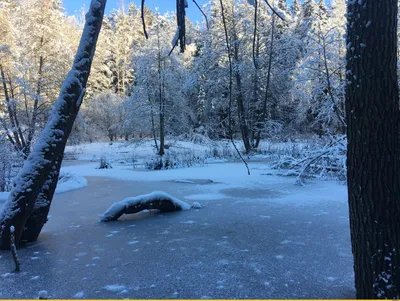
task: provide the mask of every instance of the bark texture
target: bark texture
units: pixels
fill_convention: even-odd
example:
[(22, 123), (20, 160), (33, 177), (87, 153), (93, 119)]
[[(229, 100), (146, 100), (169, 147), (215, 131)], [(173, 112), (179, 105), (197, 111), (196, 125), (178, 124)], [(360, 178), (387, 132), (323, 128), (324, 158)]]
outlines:
[(366, 299), (375, 298), (398, 299), (400, 295), (400, 201), (400, 182), (399, 173), (400, 169), (399, 126), (399, 94), (397, 78), (397, 22), (398, 0), (364, 0), (364, 1), (348, 1), (347, 59), (346, 117), (347, 121), (348, 147), (347, 165), (350, 221), (352, 248), (354, 257), (355, 285), (358, 298)]
[[(0, 215), (0, 249), (10, 249), (10, 225), (15, 226), (15, 242), (17, 247), (24, 231), (29, 231), (32, 229), (25, 229), (26, 223), (30, 216), (34, 213), (36, 200), (46, 195), (52, 198), (53, 190), (57, 184), (56, 180), (48, 182), (50, 176), (59, 173), (60, 161), (63, 155), (66, 143), (84, 96), (98, 37), (102, 23), (106, 0), (92, 0), (81, 39), (73, 65), (64, 82), (49, 121), (40, 136), (37, 143), (25, 162), (23, 168), (15, 179), (15, 185)], [(34, 223), (33, 227), (41, 229), (43, 221), (47, 219), (47, 212), (46, 218), (38, 221), (39, 225)], [(46, 199), (48, 210), (52, 199)]]
[(47, 217), (50, 209), (51, 202), (53, 198), (55, 192), (59, 177), (59, 173), (63, 156), (56, 160), (54, 170), (50, 173), (37, 198), (32, 212), (25, 224), (23, 233), (21, 237), (21, 241), (30, 242), (36, 241), (44, 225), (48, 221)]

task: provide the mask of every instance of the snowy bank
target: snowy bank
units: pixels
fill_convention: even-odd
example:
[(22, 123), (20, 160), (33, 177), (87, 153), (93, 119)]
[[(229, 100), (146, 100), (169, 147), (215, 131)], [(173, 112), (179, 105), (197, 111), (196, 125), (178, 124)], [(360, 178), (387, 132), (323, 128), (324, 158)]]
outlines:
[[(61, 193), (78, 189), (88, 186), (88, 182), (87, 179), (80, 175), (69, 172), (65, 172), (61, 171), (61, 172), (58, 184), (55, 193)], [(0, 192), (0, 208), (2, 208), (3, 204), (1, 204), (7, 200), (9, 196), (9, 192)]]
[(61, 173), (57, 187), (55, 193), (61, 193), (70, 191), (82, 188), (88, 186), (88, 182), (87, 179), (80, 175), (68, 172), (61, 171)]
[[(132, 182), (146, 182), (169, 181), (173, 182), (177, 185), (190, 185), (187, 183), (182, 183), (181, 180), (190, 181), (197, 184), (199, 179), (209, 179), (213, 182), (207, 185), (190, 184), (193, 185), (193, 194), (185, 196), (187, 200), (196, 201), (219, 200), (221, 199), (237, 197), (243, 200), (248, 198), (255, 191), (261, 191), (259, 199), (273, 201), (277, 203), (284, 203), (296, 205), (307, 205), (324, 202), (337, 201), (343, 203), (347, 203), (347, 186), (331, 180), (321, 181), (311, 181), (304, 186), (295, 185), (295, 178), (274, 175), (275, 171), (267, 169), (266, 165), (260, 162), (249, 162), (249, 166), (251, 170), (251, 176), (247, 175), (245, 167), (243, 163), (236, 163), (210, 164), (204, 167), (196, 167), (170, 170), (150, 171), (138, 171), (129, 166), (116, 166), (110, 170), (100, 170), (97, 163), (90, 163), (64, 167), (63, 169), (82, 176), (103, 177)], [(272, 195), (267, 192), (263, 193), (267, 182), (271, 190), (280, 193)], [(231, 189), (236, 190), (243, 190), (239, 193), (226, 191)], [(200, 187), (204, 187), (204, 192)]]

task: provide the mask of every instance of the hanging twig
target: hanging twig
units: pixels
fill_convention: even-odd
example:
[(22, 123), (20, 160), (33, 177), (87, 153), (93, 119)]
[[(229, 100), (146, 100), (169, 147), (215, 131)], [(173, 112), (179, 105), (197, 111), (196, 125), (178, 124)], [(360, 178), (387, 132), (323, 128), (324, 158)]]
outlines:
[(20, 272), (20, 261), (18, 256), (17, 253), (15, 242), (15, 230), (14, 226), (11, 226), (10, 229), (10, 246), (12, 255), (15, 265), (15, 272)]
[(141, 3), (141, 16), (143, 28), (144, 34), (146, 38), (147, 40), (148, 38), (148, 34), (146, 28), (145, 18), (144, 13), (144, 6), (145, 0), (142, 0)]
[(229, 107), (228, 111), (229, 125), (229, 133), (231, 142), (239, 156), (245, 165), (247, 169), (248, 175), (250, 175), (250, 170), (247, 163), (241, 154), (236, 145), (233, 139), (232, 122), (231, 111), (232, 103), (233, 75), (233, 71), (231, 55), (231, 50), (230, 46), (228, 33), (226, 21), (224, 7), (222, 0), (220, 0), (222, 18), (223, 22), (226, 41), (226, 43), (229, 65)]
[(286, 20), (278, 13), (276, 11), (269, 3), (268, 0), (264, 0), (265, 2), (275, 15), (277, 15), (282, 21), (286, 22)]
[(203, 15), (205, 19), (207, 28), (208, 31), (209, 29), (209, 25), (208, 18), (207, 16), (195, 0), (192, 0)]
[(185, 49), (186, 39), (186, 27), (185, 20), (186, 14), (185, 10), (187, 6), (187, 4), (185, 0), (177, 0), (176, 2), (177, 20), (177, 24), (179, 32), (178, 39), (180, 43), (180, 52), (184, 54)]
[(170, 56), (178, 44), (179, 40), (180, 39), (176, 39), (175, 43), (169, 53), (168, 56)]

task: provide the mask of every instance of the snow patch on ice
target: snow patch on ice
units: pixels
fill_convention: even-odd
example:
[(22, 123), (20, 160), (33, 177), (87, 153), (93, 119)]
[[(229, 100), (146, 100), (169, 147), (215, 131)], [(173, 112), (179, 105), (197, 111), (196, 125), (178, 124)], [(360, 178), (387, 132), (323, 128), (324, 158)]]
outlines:
[(202, 206), (199, 202), (195, 202), (192, 204), (192, 208), (195, 209), (202, 209), (203, 207)]
[(191, 184), (195, 184), (195, 182), (188, 180), (175, 180), (175, 183), (182, 183)]
[(48, 292), (45, 290), (41, 290), (39, 293), (39, 299), (48, 299)]
[(80, 299), (84, 297), (84, 292), (79, 292), (77, 293), (71, 298), (76, 299)]
[(125, 286), (116, 284), (112, 285), (107, 285), (103, 288), (106, 290), (112, 292), (122, 292), (125, 288)]
[(218, 264), (221, 265), (229, 265), (229, 261), (225, 259), (222, 259), (218, 261)]

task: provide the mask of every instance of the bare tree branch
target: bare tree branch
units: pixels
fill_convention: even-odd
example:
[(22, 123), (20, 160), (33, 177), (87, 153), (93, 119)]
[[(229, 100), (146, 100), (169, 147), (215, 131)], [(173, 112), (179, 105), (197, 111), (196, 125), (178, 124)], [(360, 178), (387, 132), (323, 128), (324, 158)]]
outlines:
[(206, 21), (207, 30), (209, 30), (209, 25), (208, 18), (207, 16), (195, 0), (192, 0), (203, 15)]
[(268, 0), (264, 0), (265, 2), (275, 15), (277, 15), (282, 21), (286, 22), (286, 20), (278, 13), (276, 11), (269, 3)]
[(141, 16), (143, 28), (144, 34), (147, 40), (149, 38), (148, 35), (146, 28), (145, 18), (144, 13), (144, 6), (145, 0), (142, 0), (141, 3)]

